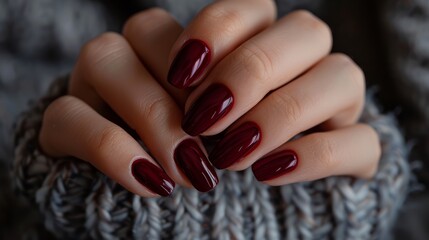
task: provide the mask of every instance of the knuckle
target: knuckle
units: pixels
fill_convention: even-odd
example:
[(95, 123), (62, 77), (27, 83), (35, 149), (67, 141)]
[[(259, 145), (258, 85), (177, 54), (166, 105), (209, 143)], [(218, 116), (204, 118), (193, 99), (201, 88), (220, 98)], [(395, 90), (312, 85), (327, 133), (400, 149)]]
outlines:
[(221, 4), (214, 4), (205, 8), (199, 13), (199, 17), (201, 17), (208, 26), (220, 26), (223, 32), (234, 33), (238, 29), (242, 28), (243, 24), (243, 20), (240, 12), (225, 7)]
[(160, 119), (165, 116), (165, 108), (171, 104), (166, 97), (153, 97), (149, 99), (151, 100), (145, 99), (143, 99), (140, 103), (140, 109), (142, 109), (143, 113), (143, 115), (155, 121)]
[(239, 56), (238, 59), (241, 64), (241, 68), (246, 71), (248, 76), (251, 76), (257, 80), (261, 85), (265, 85), (267, 80), (269, 79), (274, 67), (273, 63), (270, 58), (268, 53), (261, 47), (256, 44), (250, 41), (240, 47), (240, 51), (238, 51)]
[(97, 132), (97, 135), (94, 134), (93, 136), (89, 138), (91, 140), (89, 140), (92, 144), (93, 148), (91, 148), (91, 149), (95, 155), (102, 155), (109, 152), (113, 149), (115, 148), (117, 142), (120, 141), (121, 137), (123, 133), (123, 130), (115, 125), (111, 125), (104, 128), (103, 128), (101, 132)]
[(44, 113), (44, 118), (43, 122), (44, 122), (50, 125), (55, 125), (55, 123), (59, 121), (62, 118), (70, 117), (70, 115), (74, 115), (74, 112), (76, 112), (77, 106), (77, 100), (75, 97), (66, 95), (68, 96), (63, 96), (57, 99), (50, 104), (47, 108)]
[(292, 17), (300, 20), (304, 22), (311, 23), (316, 23), (318, 22), (318, 18), (313, 14), (310, 11), (306, 10), (298, 10), (293, 12), (289, 15)]
[(298, 19), (299, 19), (301, 23), (314, 30), (327, 33), (330, 33), (330, 29), (328, 25), (320, 19), (310, 12), (306, 10), (299, 10), (293, 14)]
[(111, 32), (107, 32), (86, 43), (82, 49), (80, 56), (80, 60), (86, 68), (85, 70), (90, 72), (95, 69), (99, 69), (99, 68), (107, 65), (121, 56), (121, 53), (124, 48), (124, 40), (122, 36), (116, 33)]
[(268, 7), (269, 10), (267, 12), (269, 13), (270, 21), (270, 22), (274, 22), (276, 20), (277, 14), (277, 3), (276, 5), (275, 1), (262, 1), (261, 3), (265, 4), (261, 7)]
[(129, 18), (126, 22), (123, 28), (124, 35), (129, 35), (136, 31), (142, 32), (148, 32), (154, 29), (159, 27), (159, 23), (164, 19), (168, 19), (170, 17), (169, 13), (165, 10), (161, 8), (155, 7), (138, 13)]
[(359, 90), (359, 92), (362, 96), (365, 90), (365, 78), (363, 70), (356, 64), (354, 62), (350, 61), (350, 64), (347, 65), (346, 68), (349, 73), (351, 77), (350, 79), (355, 87), (356, 90)]
[(309, 19), (316, 18), (310, 11), (306, 10), (297, 10), (291, 13), (290, 14), (291, 17), (302, 18), (306, 19), (307, 18), (311, 18)]
[(332, 172), (336, 172), (332, 169), (337, 166), (335, 155), (335, 145), (333, 141), (329, 137), (325, 137), (323, 133), (313, 134), (313, 139), (315, 148), (314, 149), (318, 152), (314, 154), (320, 158), (318, 160), (321, 165), (322, 168), (332, 170)]
[(337, 54), (332, 54), (332, 57), (336, 64), (342, 71), (344, 71), (345, 75), (352, 85), (353, 89), (360, 95), (363, 95), (365, 91), (365, 78), (363, 70), (348, 56), (344, 54), (340, 53), (335, 53)]
[[(302, 114), (302, 108), (299, 102), (293, 96), (283, 93), (279, 91), (275, 91), (269, 96), (271, 104), (269, 105), (273, 108), (273, 112), (277, 112), (276, 113), (281, 115), (280, 119), (284, 119), (286, 123), (293, 123), (298, 122)], [(288, 126), (291, 124), (285, 124)]]
[(326, 41), (331, 45), (332, 41), (332, 35), (330, 27), (323, 21), (310, 12), (306, 10), (299, 10), (294, 12), (290, 15), (298, 20), (301, 25), (301, 29), (305, 29), (316, 34), (316, 37)]
[(39, 141), (42, 148), (46, 153), (50, 154), (54, 154), (56, 152), (53, 148), (56, 144), (57, 135), (61, 132), (61, 125), (68, 119), (73, 119), (79, 112), (79, 101), (75, 97), (69, 96), (62, 96), (51, 103), (44, 111), (43, 116), (42, 124), (39, 136)]

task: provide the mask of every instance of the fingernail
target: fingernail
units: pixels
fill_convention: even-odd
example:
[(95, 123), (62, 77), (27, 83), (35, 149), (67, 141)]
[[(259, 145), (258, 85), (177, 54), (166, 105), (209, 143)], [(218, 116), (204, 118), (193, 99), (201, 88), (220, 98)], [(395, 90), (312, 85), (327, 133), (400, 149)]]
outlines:
[(206, 130), (210, 127), (220, 119), (224, 117), (231, 109), (233, 105), (234, 100), (231, 91), (227, 87), (221, 84), (214, 84), (209, 87), (193, 104), (184, 117), (182, 123), (182, 127), (185, 132), (192, 136), (196, 136), (200, 134)]
[(176, 87), (182, 89), (191, 85), (203, 72), (209, 63), (211, 55), (210, 49), (208, 48), (207, 44), (200, 40), (192, 39), (186, 42), (176, 56), (170, 68), (168, 75), (168, 82)]
[(170, 195), (173, 191), (175, 186), (175, 182), (166, 174), (164, 170), (147, 160), (147, 159), (142, 158), (135, 160), (132, 164), (132, 173), (135, 179), (140, 183), (151, 191), (157, 194), (162, 196), (166, 196)]
[(255, 176), (258, 181), (264, 181), (271, 180), (290, 172), (294, 170), (297, 166), (298, 162), (298, 158), (296, 153), (290, 150), (284, 150), (286, 151), (281, 151), (268, 156), (261, 159), (256, 162), (252, 165), (252, 170)]
[(259, 127), (256, 123), (252, 122), (246, 122), (226, 134), (222, 140), (216, 144), (209, 157), (215, 167), (219, 169), (224, 169), (239, 161), (246, 156), (252, 152), (259, 144), (261, 140), (261, 131)]
[(188, 139), (181, 142), (177, 147), (174, 154), (174, 158), (177, 166), (181, 169), (191, 182), (192, 184), (198, 191), (205, 192), (212, 190), (216, 186), (218, 182), (218, 178), (216, 173), (213, 167), (204, 154), (197, 143), (193, 139)]

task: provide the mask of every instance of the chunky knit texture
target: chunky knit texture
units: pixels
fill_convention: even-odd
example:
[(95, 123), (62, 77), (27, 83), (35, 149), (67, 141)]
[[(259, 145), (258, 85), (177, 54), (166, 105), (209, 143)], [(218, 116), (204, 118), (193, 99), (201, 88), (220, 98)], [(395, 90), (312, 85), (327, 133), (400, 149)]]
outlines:
[[(48, 229), (60, 238), (97, 238), (114, 239), (124, 236), (149, 239), (164, 238), (174, 234), (177, 238), (233, 238), (259, 236), (270, 233), (274, 239), (279, 236), (291, 239), (319, 237), (346, 239), (360, 239), (379, 238), (385, 235), (406, 193), (405, 189), (409, 178), (403, 141), (393, 121), (394, 115), (380, 115), (372, 103), (368, 103), (363, 119), (376, 127), (383, 141), (383, 158), (378, 175), (371, 181), (354, 180), (350, 178), (329, 178), (321, 181), (271, 188), (255, 183), (250, 173), (220, 172), (221, 183), (214, 192), (203, 194), (191, 190), (177, 189), (173, 198), (159, 199), (141, 199), (125, 191), (87, 164), (72, 158), (51, 160), (37, 150), (36, 138), (41, 119), (41, 112), (53, 98), (46, 98), (33, 104), (32, 110), (23, 115), (19, 124), (15, 148), (14, 177), (9, 179), (10, 165), (13, 159), (12, 123), (19, 112), (27, 107), (27, 100), (39, 98), (53, 79), (60, 74), (69, 72), (82, 44), (103, 31), (110, 30), (119, 31), (120, 23), (130, 12), (122, 13), (122, 20), (117, 14), (123, 6), (132, 3), (134, 12), (151, 5), (162, 6), (172, 13), (182, 24), (186, 24), (202, 6), (211, 0), (132, 0), (128, 1), (102, 0), (0, 0), (0, 118), (0, 225), (0, 239), (19, 239), (23, 233), (26, 239), (47, 238), (37, 234), (40, 220), (34, 217), (34, 211), (41, 214)], [(386, 82), (379, 90), (392, 96), (394, 105), (398, 102), (406, 103), (402, 121), (408, 133), (418, 145), (421, 153), (419, 160), (429, 160), (429, 101), (428, 42), (429, 2), (424, 0), (339, 1), (325, 0), (276, 0), (280, 16), (296, 8), (308, 9), (327, 19), (332, 16), (330, 24), (334, 29), (334, 47), (351, 55), (364, 69), (368, 82)], [(403, 235), (409, 237), (420, 230), (413, 227), (424, 224), (416, 222), (428, 208), (426, 200), (419, 208), (409, 202), (405, 209), (411, 217), (401, 219), (400, 225), (409, 230)], [(12, 179), (20, 192), (33, 201), (30, 207), (24, 208), (10, 190), (9, 183)], [(381, 42), (389, 58), (380, 53), (379, 49), (364, 44), (378, 42), (380, 35), (384, 37)], [(355, 31), (367, 27), (378, 25), (383, 34)], [(57, 96), (65, 89), (58, 82), (48, 95)], [(379, 18), (371, 18), (374, 14), (361, 7), (369, 4)], [(392, 76), (372, 74), (372, 68)], [(389, 59), (388, 71), (382, 67), (384, 59)]]
[(15, 160), (15, 179), (17, 188), (35, 202), (45, 218), (45, 226), (59, 238), (88, 238), (117, 239), (124, 238), (147, 239), (326, 239), (382, 239), (387, 236), (393, 220), (406, 195), (410, 174), (402, 137), (397, 130), (393, 118), (380, 114), (371, 100), (366, 105), (362, 120), (372, 125), (378, 132), (382, 142), (383, 153), (376, 176), (371, 180), (359, 180), (347, 177), (334, 177), (312, 182), (292, 184), (280, 187), (271, 187), (261, 184), (255, 180), (251, 171), (247, 170), (241, 173), (225, 171), (219, 172), (221, 181), (214, 191), (207, 193), (200, 193), (195, 190), (178, 187), (171, 197), (154, 199), (142, 198), (129, 192), (99, 172), (86, 162), (73, 158), (52, 159), (42, 154), (38, 148), (37, 137), (44, 110), (51, 101), (66, 92), (66, 79), (61, 79), (54, 84), (47, 95), (33, 106), (23, 117), (17, 128)]

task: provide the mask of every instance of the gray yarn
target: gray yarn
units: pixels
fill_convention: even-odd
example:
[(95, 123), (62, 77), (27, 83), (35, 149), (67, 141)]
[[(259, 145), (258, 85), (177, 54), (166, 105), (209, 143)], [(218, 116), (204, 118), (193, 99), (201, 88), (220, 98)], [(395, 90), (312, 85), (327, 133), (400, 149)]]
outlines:
[[(53, 161), (37, 153), (35, 138), (38, 129), (31, 130), (40, 119), (40, 114), (28, 114), (27, 124), (15, 151), (30, 151), (25, 160), (22, 155), (14, 173), (26, 180), (15, 179), (16, 183), (21, 183), (20, 192), (34, 200), (39, 196), (39, 200), (34, 205), (45, 218), (45, 225), (62, 238), (98, 238), (113, 239), (125, 236), (168, 239), (173, 233), (173, 229), (180, 229), (175, 220), (185, 215), (178, 214), (171, 198), (150, 200), (131, 195), (107, 179), (86, 164), (69, 159)], [(12, 157), (12, 146), (10, 126), (16, 114), (24, 109), (28, 100), (38, 98), (52, 79), (62, 73), (69, 71), (80, 46), (90, 38), (110, 27), (105, 20), (115, 17), (107, 13), (102, 1), (70, 0), (55, 1), (51, 0), (28, 1), (24, 0), (0, 0), (0, 43), (2, 47), (0, 57), (0, 107), (2, 143), (0, 147), (2, 161), (9, 162)], [(367, 228), (374, 228), (374, 238), (384, 235), (391, 222), (382, 220), (394, 217), (403, 194), (401, 187), (408, 179), (406, 162), (402, 160), (388, 170), (384, 167), (384, 176), (394, 176), (374, 184), (367, 184), (364, 180), (360, 186), (346, 186), (354, 181), (342, 181), (344, 186), (339, 187), (336, 177), (318, 184), (269, 189), (280, 237), (291, 239), (316, 237), (344, 239), (346, 235), (366, 239)], [(404, 99), (426, 116), (419, 124), (411, 123), (410, 128), (420, 134), (428, 132), (428, 92), (421, 85), (427, 83), (427, 51), (422, 51), (425, 42), (428, 2), (424, 0), (403, 1), (399, 0), (386, 0), (380, 6), (383, 22), (382, 28), (387, 30), (386, 40), (391, 56), (391, 68), (398, 89), (404, 93)], [(242, 204), (245, 189), (235, 184), (244, 178), (241, 174), (228, 172), (221, 177), (223, 183), (211, 194), (198, 194), (198, 205), (187, 209), (197, 209), (204, 217), (199, 226), (202, 230), (201, 238), (244, 239), (254, 235), (254, 221), (247, 200)], [(162, 0), (152, 0), (169, 10), (183, 23), (187, 22), (201, 5), (199, 0), (190, 1)], [(308, 6), (337, 1), (277, 0), (279, 12), (284, 13), (300, 6), (318, 12), (320, 8)], [(392, 144), (384, 145), (385, 157), (403, 158), (405, 150), (394, 135)], [(19, 215), (20, 206), (13, 205), (15, 199), (5, 198), (2, 208), (15, 209), (1, 218), (10, 223), (10, 214)], [(383, 119), (379, 124), (388, 126), (385, 142), (396, 131), (390, 121), (391, 116), (381, 116), (377, 114), (370, 116), (378, 116)], [(24, 213), (21, 218), (11, 221), (20, 224), (15, 229), (26, 229), (26, 236), (34, 236), (28, 226), (22, 226)], [(173, 197), (180, 205), (191, 194), (184, 192), (181, 197)], [(359, 217), (348, 218), (352, 209), (359, 209)], [(2, 181), (1, 194), (8, 193), (6, 183)], [(49, 55), (54, 49), (59, 56), (52, 61)], [(2, 176), (7, 175), (8, 167), (1, 170)], [(188, 231), (192, 225), (187, 224), (181, 232)], [(67, 11), (74, 12), (72, 21)], [(72, 173), (80, 177), (67, 178)], [(37, 14), (44, 16), (41, 20), (36, 18)], [(379, 185), (383, 192), (376, 190)], [(360, 204), (365, 204), (364, 208), (359, 208)], [(26, 9), (24, 15), (20, 9)], [(10, 228), (10, 224), (2, 227)]]
[(382, 142), (383, 153), (376, 176), (370, 180), (355, 179), (348, 177), (333, 177), (311, 182), (299, 183), (278, 187), (270, 187), (257, 182), (249, 170), (240, 173), (227, 171), (219, 172), (221, 181), (215, 189), (208, 193), (200, 193), (195, 190), (178, 187), (171, 197), (154, 199), (142, 198), (130, 193), (85, 162), (72, 158), (52, 159), (42, 154), (37, 147), (37, 134), (40, 127), (43, 111), (52, 100), (66, 92), (66, 79), (61, 79), (52, 86), (47, 96), (35, 104), (32, 109), (23, 115), (17, 127), (14, 174), (16, 188), (34, 202), (44, 216), (45, 226), (59, 238), (120, 239), (124, 238), (147, 239), (340, 239), (383, 239), (387, 237), (398, 210), (406, 197), (410, 173), (402, 138), (391, 116), (381, 115), (371, 99), (366, 104), (362, 120), (372, 125), (377, 131)]

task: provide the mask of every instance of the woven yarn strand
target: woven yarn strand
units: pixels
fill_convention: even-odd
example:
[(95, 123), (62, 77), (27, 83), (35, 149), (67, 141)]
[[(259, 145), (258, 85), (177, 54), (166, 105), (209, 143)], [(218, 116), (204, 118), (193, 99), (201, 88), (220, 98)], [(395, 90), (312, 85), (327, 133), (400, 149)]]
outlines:
[(405, 198), (410, 177), (410, 171), (406, 156), (407, 152), (393, 117), (380, 114), (370, 94), (361, 120), (374, 127), (378, 133), (382, 143), (382, 155), (376, 175), (370, 180), (361, 180), (348, 177), (331, 177), (311, 182), (291, 184), (279, 187), (270, 187), (257, 182), (249, 169), (242, 172), (221, 171), (219, 175), (221, 180), (217, 188), (208, 193), (200, 193), (195, 190), (177, 187), (171, 197), (148, 199), (134, 195), (112, 181), (86, 162), (71, 157), (54, 159), (44, 155), (38, 148), (37, 137), (44, 110), (52, 100), (66, 93), (67, 78), (54, 83), (46, 97), (35, 103), (30, 111), (25, 113), (17, 126), (14, 171), (15, 187), (37, 206), (44, 217), (45, 226), (59, 238), (88, 239), (246, 239), (381, 239), (387, 237), (398, 210)]

